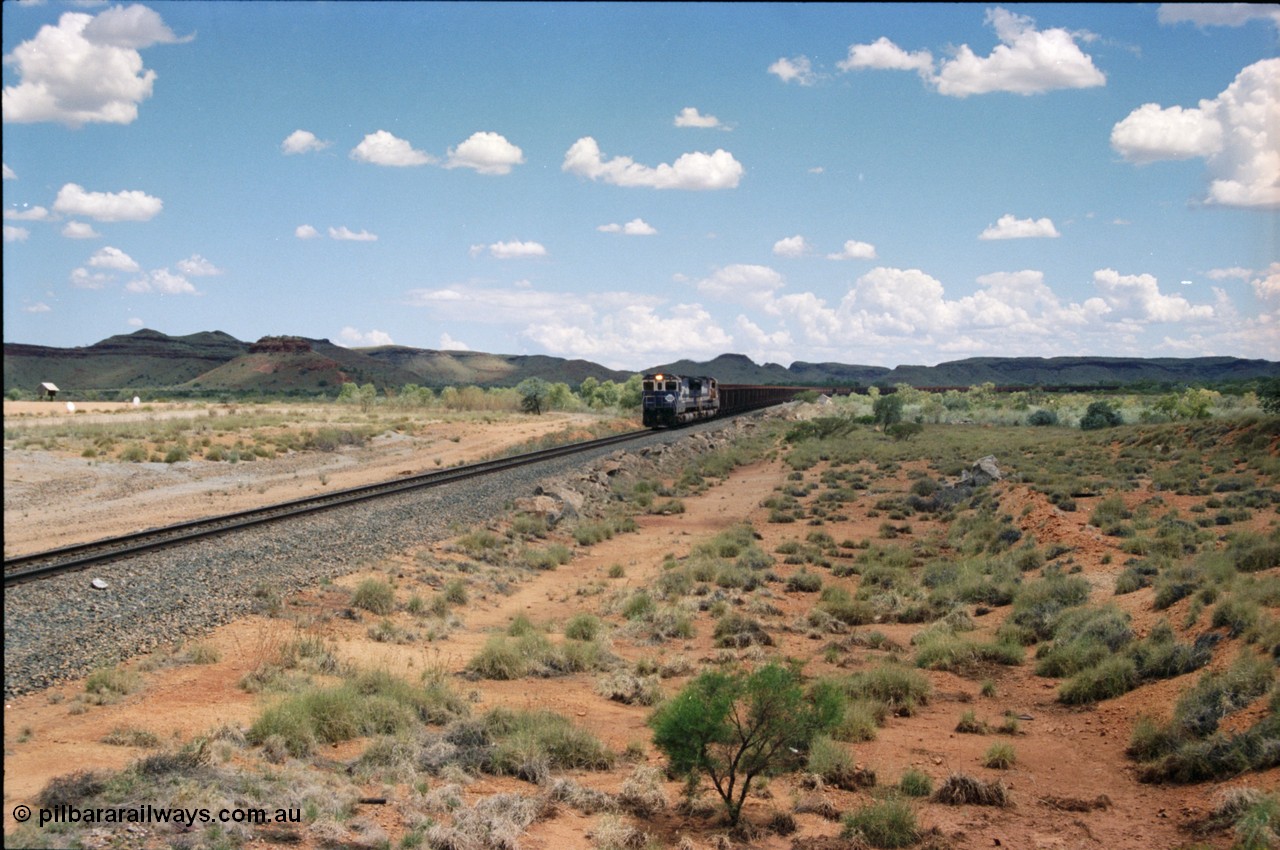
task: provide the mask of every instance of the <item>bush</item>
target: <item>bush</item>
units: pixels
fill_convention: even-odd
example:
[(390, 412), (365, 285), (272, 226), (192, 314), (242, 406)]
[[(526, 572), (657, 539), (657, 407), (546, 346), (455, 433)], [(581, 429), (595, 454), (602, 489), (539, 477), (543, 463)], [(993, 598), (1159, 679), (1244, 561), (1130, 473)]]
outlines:
[(494, 748), (485, 765), (486, 771), (501, 775), (513, 775), (529, 781), (543, 780), (550, 769), (584, 769), (599, 770), (611, 768), (616, 758), (601, 742), (587, 731), (577, 728), (567, 718), (547, 710), (515, 710), (496, 708), (484, 717), (483, 726), (494, 741)]
[(1055, 411), (1043, 409), (1039, 409), (1028, 416), (1027, 422), (1029, 425), (1041, 427), (1058, 425), (1059, 421), (1058, 415)]
[(992, 745), (982, 759), (982, 766), (997, 769), (997, 771), (1006, 771), (1013, 766), (1018, 757), (1011, 745), (1002, 741)]
[(842, 838), (851, 839), (860, 837), (869, 845), (876, 848), (903, 848), (916, 843), (920, 835), (914, 810), (908, 802), (894, 797), (889, 797), (847, 814), (843, 819)]
[(731, 611), (718, 620), (713, 633), (716, 647), (741, 648), (754, 645), (772, 646), (774, 642), (772, 638), (760, 623), (755, 619), (735, 611)]
[(825, 783), (839, 789), (852, 791), (862, 787), (875, 786), (875, 776), (873, 772), (858, 768), (849, 750), (823, 733), (811, 741), (807, 766), (808, 773), (820, 776)]
[(906, 716), (913, 715), (917, 706), (927, 704), (931, 691), (929, 680), (921, 673), (898, 664), (886, 663), (868, 671), (860, 672), (850, 677), (846, 685), (846, 693), (853, 699), (872, 699), (886, 706), (890, 713)]
[(395, 611), (395, 594), (394, 589), (388, 582), (371, 578), (361, 582), (353, 593), (352, 605), (379, 615), (387, 615)]
[(909, 768), (901, 777), (898, 787), (902, 794), (914, 797), (929, 797), (933, 790), (932, 779), (926, 774), (916, 768)]
[(811, 593), (818, 592), (822, 586), (822, 581), (821, 577), (804, 569), (793, 574), (786, 582), (786, 589), (789, 591)]
[(595, 616), (584, 613), (580, 613), (573, 616), (566, 624), (564, 628), (564, 634), (566, 638), (588, 641), (595, 640), (599, 635), (602, 629), (602, 622)]
[(1122, 656), (1114, 656), (1104, 659), (1095, 665), (1079, 672), (1061, 686), (1058, 699), (1065, 704), (1085, 704), (1119, 696), (1138, 686), (1139, 680), (1136, 664), (1131, 658)]
[(1110, 403), (1103, 401), (1098, 401), (1090, 404), (1080, 422), (1080, 429), (1085, 430), (1095, 430), (1123, 425), (1123, 419), (1117, 410)]

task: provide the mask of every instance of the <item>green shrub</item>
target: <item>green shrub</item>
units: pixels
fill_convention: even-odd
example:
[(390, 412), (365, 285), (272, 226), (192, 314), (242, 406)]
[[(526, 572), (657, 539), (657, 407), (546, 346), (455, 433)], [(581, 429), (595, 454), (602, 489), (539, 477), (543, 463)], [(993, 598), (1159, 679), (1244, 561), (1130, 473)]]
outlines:
[(512, 775), (531, 781), (545, 780), (550, 769), (573, 770), (601, 770), (611, 768), (616, 758), (600, 741), (588, 732), (575, 726), (566, 718), (548, 710), (514, 710), (496, 707), (483, 718), (483, 728), (494, 741), (494, 747), (485, 764), (486, 771), (500, 775)]
[(856, 673), (849, 678), (846, 684), (846, 693), (853, 699), (872, 699), (886, 706), (889, 712), (898, 715), (911, 716), (918, 706), (927, 704), (931, 693), (931, 687), (927, 678), (917, 671), (899, 664), (888, 662), (866, 671)]
[(1113, 405), (1104, 401), (1097, 401), (1090, 404), (1080, 422), (1080, 430), (1097, 430), (1105, 428), (1118, 426), (1123, 424), (1123, 418)]
[(820, 776), (827, 785), (844, 790), (854, 790), (869, 784), (874, 784), (874, 776), (856, 766), (855, 761), (848, 749), (824, 733), (815, 737), (810, 744), (806, 768), (809, 773)]
[(1038, 409), (1028, 416), (1027, 424), (1038, 427), (1051, 426), (1055, 426), (1060, 422), (1057, 414), (1054, 410)]
[(445, 583), (443, 591), (443, 597), (449, 604), (458, 605), (462, 605), (467, 603), (469, 598), (466, 583), (461, 579), (454, 578)]
[(902, 794), (913, 797), (929, 797), (933, 791), (932, 779), (926, 774), (916, 768), (909, 768), (901, 777), (898, 787)]
[(649, 617), (656, 608), (656, 604), (651, 596), (643, 589), (630, 596), (624, 604), (622, 610), (623, 617), (629, 620), (640, 620)]
[(1124, 656), (1111, 656), (1101, 660), (1093, 666), (1080, 670), (1059, 688), (1059, 701), (1068, 704), (1086, 704), (1119, 696), (1138, 686), (1139, 680), (1136, 664), (1131, 658)]
[(119, 666), (108, 668), (100, 668), (90, 673), (85, 682), (85, 691), (101, 702), (109, 702), (135, 691), (141, 684), (141, 676), (132, 670)]
[(810, 593), (818, 592), (822, 587), (822, 581), (821, 577), (814, 573), (810, 573), (802, 569), (790, 576), (786, 583), (786, 588), (788, 591)]
[(873, 848), (901, 848), (910, 846), (919, 840), (920, 834), (914, 809), (908, 802), (896, 797), (888, 797), (844, 815), (841, 837), (847, 839), (860, 838)]
[(352, 605), (379, 615), (388, 615), (395, 610), (395, 590), (388, 582), (372, 578), (362, 580), (353, 593)]
[(717, 621), (713, 633), (715, 646), (741, 648), (754, 645), (772, 646), (774, 642), (772, 638), (760, 623), (753, 618), (732, 610)]
[(523, 552), (521, 557), (528, 567), (539, 570), (552, 570), (561, 565), (568, 563), (572, 558), (572, 552), (566, 545), (556, 543), (542, 549), (527, 548)]
[(601, 634), (603, 623), (596, 617), (586, 613), (580, 613), (573, 616), (564, 626), (564, 636), (571, 639), (589, 641), (595, 640)]
[(1054, 572), (1040, 580), (1024, 584), (1015, 597), (1009, 620), (1012, 624), (1027, 628), (1038, 640), (1045, 640), (1052, 636), (1058, 619), (1064, 610), (1084, 603), (1088, 598), (1090, 587), (1085, 579), (1078, 577), (1068, 577)]
[(1174, 705), (1174, 728), (1189, 735), (1201, 737), (1216, 731), (1220, 719), (1244, 707), (1272, 687), (1274, 680), (1274, 666), (1267, 660), (1255, 657), (1246, 650), (1243, 650), (1232, 666), (1222, 671), (1209, 671), (1202, 675), (1196, 685), (1184, 693)]
[(984, 755), (982, 763), (985, 767), (996, 769), (1009, 769), (1016, 761), (1016, 753), (1012, 745), (1002, 742), (997, 742), (990, 747)]

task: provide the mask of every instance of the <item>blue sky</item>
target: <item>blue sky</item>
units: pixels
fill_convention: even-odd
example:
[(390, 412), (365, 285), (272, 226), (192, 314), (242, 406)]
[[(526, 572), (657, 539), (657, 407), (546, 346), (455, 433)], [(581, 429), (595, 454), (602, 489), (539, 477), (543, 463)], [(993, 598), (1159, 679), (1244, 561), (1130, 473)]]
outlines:
[(933, 364), (975, 355), (1280, 356), (1280, 7), (1211, 5), (320, 3), (65, 3), (3, 2), (4, 341), (75, 347), (146, 326), (175, 335), (218, 329), (248, 341), (274, 333), (326, 338), (351, 347), (384, 344), (584, 358), (624, 370), (733, 352), (776, 363)]

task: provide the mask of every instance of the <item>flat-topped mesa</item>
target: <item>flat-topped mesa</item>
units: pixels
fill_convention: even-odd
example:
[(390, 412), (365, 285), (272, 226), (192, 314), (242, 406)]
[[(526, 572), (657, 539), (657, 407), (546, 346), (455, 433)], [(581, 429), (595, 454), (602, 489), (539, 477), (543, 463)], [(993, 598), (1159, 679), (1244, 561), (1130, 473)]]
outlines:
[(312, 346), (309, 341), (300, 337), (288, 336), (265, 336), (248, 346), (248, 353), (303, 353), (312, 351)]

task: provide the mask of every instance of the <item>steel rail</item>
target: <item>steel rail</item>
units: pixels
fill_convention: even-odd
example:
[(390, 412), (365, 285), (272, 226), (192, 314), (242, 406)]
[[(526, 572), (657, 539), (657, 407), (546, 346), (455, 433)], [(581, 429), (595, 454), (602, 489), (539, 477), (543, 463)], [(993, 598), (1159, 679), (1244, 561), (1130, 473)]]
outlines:
[(448, 468), (366, 485), (357, 486), (245, 510), (141, 530), (130, 534), (4, 559), (4, 587), (10, 586), (84, 568), (91, 565), (223, 533), (417, 489), (427, 488), (631, 441), (653, 433), (645, 429), (513, 456)]

